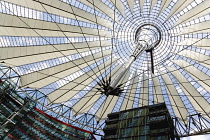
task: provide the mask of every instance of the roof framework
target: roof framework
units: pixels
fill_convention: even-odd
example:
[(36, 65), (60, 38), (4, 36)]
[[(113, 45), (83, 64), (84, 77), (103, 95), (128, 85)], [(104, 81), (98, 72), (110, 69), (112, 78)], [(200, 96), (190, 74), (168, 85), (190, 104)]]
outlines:
[[(158, 0), (156, 1), (150, 0), (52, 0), (0, 0), (0, 61), (2, 67), (7, 66), (16, 71), (20, 78), (18, 82), (18, 86), (20, 90), (34, 90), (38, 92), (28, 92), (28, 95), (32, 97), (38, 101), (42, 110), (68, 123), (83, 118), (83, 113), (92, 115), (95, 117), (87, 117), (85, 122), (93, 122), (89, 126), (95, 130), (103, 128), (107, 114), (109, 113), (156, 103), (165, 102), (169, 110), (172, 117), (177, 118), (181, 125), (188, 126), (189, 122), (193, 120), (188, 116), (202, 115), (203, 118), (207, 120), (207, 128), (209, 128), (210, 110), (210, 52), (209, 48), (210, 30), (210, 9), (209, 4), (210, 0)], [(161, 39), (158, 45), (153, 49), (152, 54), (145, 51), (135, 60), (119, 82), (122, 86), (123, 92), (118, 96), (107, 96), (98, 92), (99, 84), (103, 79), (108, 80), (111, 76), (111, 82), (115, 81), (120, 73), (124, 68), (135, 48), (135, 34), (139, 27), (148, 24), (152, 24), (160, 30), (161, 35)], [(191, 126), (184, 134), (184, 129), (180, 130), (180, 135), (189, 135), (193, 131), (201, 131), (195, 126)], [(153, 58), (153, 65), (150, 63)]]

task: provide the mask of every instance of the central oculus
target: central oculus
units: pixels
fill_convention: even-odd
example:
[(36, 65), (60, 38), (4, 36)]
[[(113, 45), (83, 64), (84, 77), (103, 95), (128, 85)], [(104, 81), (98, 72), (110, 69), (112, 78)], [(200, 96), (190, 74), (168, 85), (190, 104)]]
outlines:
[(121, 80), (129, 70), (131, 65), (137, 58), (139, 56), (145, 51), (151, 51), (159, 44), (161, 39), (161, 35), (160, 31), (155, 25), (149, 24), (144, 24), (138, 28), (135, 34), (135, 45), (132, 54), (131, 54), (129, 59), (126, 63), (125, 68), (124, 66), (120, 72), (119, 70), (119, 73), (117, 77), (112, 82), (112, 77), (106, 78), (107, 80), (102, 79), (102, 81), (97, 84), (101, 87), (100, 88), (96, 88), (102, 93), (100, 94), (104, 94), (107, 96), (111, 95), (118, 96), (120, 95), (123, 90), (121, 87), (124, 84), (120, 82), (123, 80)]
[(154, 25), (150, 24), (145, 24), (141, 26), (137, 29), (135, 36), (135, 44), (137, 44), (137, 46), (142, 46), (146, 48), (146, 50), (148, 50), (156, 47), (159, 43), (161, 39), (161, 33), (159, 29)]

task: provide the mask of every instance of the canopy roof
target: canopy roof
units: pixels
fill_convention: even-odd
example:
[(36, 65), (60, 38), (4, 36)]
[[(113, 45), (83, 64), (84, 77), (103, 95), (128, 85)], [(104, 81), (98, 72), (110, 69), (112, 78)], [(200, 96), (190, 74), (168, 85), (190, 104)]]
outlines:
[[(21, 77), (20, 88), (29, 88), (39, 90), (40, 94), (36, 96), (28, 94), (38, 101), (45, 107), (44, 111), (56, 113), (62, 118), (68, 118), (67, 110), (71, 110), (75, 116), (82, 113), (87, 113), (95, 115), (98, 121), (104, 120), (108, 113), (134, 108), (157, 103), (165, 102), (169, 110), (172, 117), (178, 117), (183, 124), (187, 124), (187, 116), (193, 114), (200, 113), (207, 118), (210, 118), (210, 52), (209, 37), (210, 27), (210, 0), (184, 0), (77, 0), (1, 0), (0, 17), (0, 59), (1, 65), (9, 66), (16, 70)], [(152, 56), (146, 51), (138, 57), (132, 65), (129, 71), (123, 76), (121, 81), (123, 92), (120, 96), (106, 96), (98, 91), (98, 83), (104, 79), (111, 77), (111, 81), (114, 81), (127, 62), (135, 47), (135, 34), (139, 27), (145, 24), (150, 24), (155, 26), (161, 31), (161, 42), (154, 48)], [(154, 74), (151, 70), (151, 56), (154, 60)]]

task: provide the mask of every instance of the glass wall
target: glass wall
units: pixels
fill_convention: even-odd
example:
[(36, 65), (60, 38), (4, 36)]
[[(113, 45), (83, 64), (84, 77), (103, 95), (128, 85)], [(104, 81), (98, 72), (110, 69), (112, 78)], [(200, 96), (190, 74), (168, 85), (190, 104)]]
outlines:
[(164, 103), (153, 105), (122, 111), (109, 114), (108, 117), (109, 118), (106, 122), (106, 126), (104, 129), (105, 135), (102, 140), (161, 140), (165, 139), (170, 140), (174, 140), (174, 129), (172, 120), (166, 107)]
[(79, 140), (77, 139), (86, 140), (90, 140), (95, 139), (92, 133), (88, 131), (72, 126), (52, 117), (49, 115), (36, 108), (36, 102), (29, 98), (22, 98), (16, 90), (15, 92), (15, 87), (11, 85), (8, 81), (1, 81), (0, 84), (0, 126), (1, 124), (0, 133), (0, 139), (7, 140), (11, 139), (20, 140), (33, 139), (38, 140), (49, 140), (53, 139), (54, 140), (58, 139), (65, 140)]

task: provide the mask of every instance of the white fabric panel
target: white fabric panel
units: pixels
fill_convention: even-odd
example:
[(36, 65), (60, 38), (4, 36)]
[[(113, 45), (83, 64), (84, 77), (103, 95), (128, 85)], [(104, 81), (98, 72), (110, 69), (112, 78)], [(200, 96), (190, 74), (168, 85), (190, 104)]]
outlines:
[[(189, 20), (195, 19), (199, 17), (207, 14), (210, 13), (210, 4), (209, 6), (210, 0), (205, 0), (205, 1), (201, 3), (197, 6), (193, 8), (189, 11), (180, 17), (176, 24), (175, 25), (175, 26), (184, 22), (191, 21)], [(192, 1), (194, 0), (189, 0)]]
[[(74, 13), (71, 10), (67, 11), (65, 10), (67, 9), (63, 9), (59, 7), (53, 7), (56, 5), (46, 6), (48, 5), (41, 5), (40, 3), (33, 0), (4, 0), (4, 1), (15, 4), (21, 6), (26, 7), (30, 9), (33, 9), (38, 11), (45, 12), (47, 11), (49, 13), (62, 16), (63, 17), (74, 19), (76, 19), (75, 15), (71, 13)], [(92, 23), (96, 22), (94, 21), (96, 20), (93, 20), (81, 15), (78, 16), (76, 12), (75, 14), (77, 15), (77, 19), (81, 21)], [(78, 17), (81, 16), (83, 17)], [(42, 7), (44, 6), (44, 8)], [(87, 14), (89, 14), (88, 12)], [(93, 21), (95, 22), (92, 22)]]
[(127, 0), (127, 2), (129, 6), (131, 11), (133, 12), (134, 5), (134, 1), (136, 0)]
[(197, 38), (186, 38), (186, 39), (182, 41), (177, 43), (176, 45), (178, 45), (183, 46), (181, 45), (192, 46), (190, 45), (205, 49), (210, 49), (210, 44), (209, 43), (210, 39), (204, 38), (205, 39)]
[(97, 117), (99, 118), (96, 118), (98, 122), (100, 117), (101, 119), (101, 121), (106, 118), (107, 118), (107, 115), (112, 112), (113, 108), (114, 108), (117, 101), (119, 97), (115, 96), (108, 96), (104, 102), (100, 107), (96, 114)]
[[(10, 67), (14, 67), (28, 64), (42, 61), (56, 58), (63, 57), (65, 56), (63, 55), (69, 56), (67, 55), (75, 54), (75, 53), (87, 51), (87, 49), (77, 49), (77, 51), (75, 50), (70, 49), (68, 50), (62, 51), (63, 54), (62, 55), (59, 51), (55, 51), (50, 53), (30, 54), (32, 52), (38, 48), (39, 48), (44, 47), (40, 50), (46, 51), (44, 50), (52, 50), (48, 48), (42, 49), (45, 47), (43, 46), (39, 46), (41, 47), (36, 46), (37, 48), (33, 47), (28, 49), (26, 49), (23, 47), (11, 47), (11, 49), (9, 48), (0, 48), (1, 51), (0, 54), (2, 54), (2, 59), (0, 55), (0, 61), (1, 60), (5, 62), (4, 64), (10, 66)], [(55, 45), (59, 50), (59, 44), (58, 47)], [(9, 57), (10, 58), (5, 58), (5, 57)], [(24, 52), (25, 50), (27, 52)], [(93, 49), (95, 49), (94, 47)], [(24, 51), (22, 51), (23, 49)], [(8, 51), (9, 50), (11, 51)], [(14, 57), (11, 57), (12, 56)]]
[(85, 18), (92, 21), (93, 22), (101, 25), (106, 27), (110, 29), (114, 28), (113, 27), (112, 23), (108, 20), (98, 16), (96, 16), (92, 14), (78, 8), (71, 6), (70, 5), (65, 3), (58, 0), (39, 0), (42, 1), (44, 3), (52, 5), (49, 3), (53, 3), (54, 7), (56, 8), (63, 9), (61, 10), (65, 9), (66, 11), (71, 13), (77, 15), (77, 18), (76, 19), (80, 20), (80, 17)]
[[(64, 57), (65, 54), (66, 56), (76, 53), (77, 53), (77, 51), (73, 50), (68, 50), (70, 51), (66, 50), (68, 51), (62, 51), (63, 54), (62, 54), (59, 52), (47, 53), (47, 54), (31, 55), (30, 57), (30, 55), (23, 57), (25, 56), (15, 58), (7, 59), (4, 60), (5, 63), (4, 64), (8, 66), (14, 67), (28, 64), (38, 62), (47, 60), (57, 58)], [(83, 49), (78, 49), (78, 53), (79, 52), (83, 52)], [(16, 51), (19, 52), (19, 51), (20, 50)], [(16, 50), (15, 48), (14, 50)]]
[(186, 7), (195, 0), (177, 0), (176, 4), (174, 5), (168, 17), (169, 18), (182, 10)]
[(119, 18), (114, 18), (114, 10), (113, 10), (110, 8), (104, 3), (100, 0), (84, 0), (86, 1), (82, 0), (78, 0), (82, 3), (83, 3), (88, 6), (94, 9), (94, 8), (99, 11), (103, 11), (101, 12), (104, 13), (110, 17), (114, 20), (115, 19), (115, 21), (119, 23), (118, 19)]
[[(121, 1), (121, 0), (110, 0), (113, 4), (120, 12), (123, 16), (125, 16), (124, 7), (124, 5)], [(116, 3), (114, 2), (116, 1)]]
[(196, 81), (208, 92), (210, 93), (210, 77), (206, 74), (201, 71), (189, 63), (184, 60), (172, 60), (172, 62), (178, 65), (186, 70), (195, 80)]
[(140, 11), (142, 11), (144, 3), (145, 0), (139, 0)]
[[(91, 28), (75, 26), (66, 24), (57, 23), (44, 21), (26, 18), (0, 13), (0, 18), (1, 18), (0, 22), (0, 26), (7, 27), (6, 30), (9, 28), (14, 29), (14, 31), (16, 31), (15, 29), (21, 29), (22, 33), (22, 36), (33, 36), (33, 35), (37, 36), (63, 36), (61, 37), (69, 36), (73, 36), (75, 35), (71, 33), (77, 33), (82, 35), (79, 36), (83, 37), (83, 34), (87, 34), (93, 36), (98, 36), (98, 35), (106, 37), (111, 37), (111, 36), (110, 32), (104, 30), (100, 30)], [(19, 35), (19, 33), (13, 32), (11, 32), (10, 35), (17, 36)], [(9, 35), (7, 34), (1, 34), (5, 32), (2, 32), (1, 30), (0, 34), (3, 35)], [(28, 35), (31, 34), (33, 34), (32, 35)]]
[[(86, 20), (89, 20), (95, 23), (97, 22), (99, 24), (108, 28), (112, 29), (112, 23), (108, 20), (105, 19), (94, 15), (78, 8), (70, 5), (66, 3), (59, 0), (39, 0), (44, 6), (49, 5), (53, 6), (53, 9), (51, 10), (58, 9), (59, 9), (58, 13), (60, 13), (60, 11), (64, 11), (65, 9), (66, 14), (64, 15), (71, 15), (71, 18), (83, 21), (85, 17)], [(74, 14), (77, 16), (76, 18), (74, 15)], [(95, 18), (97, 17), (97, 19)]]
[[(161, 3), (160, 9), (160, 13), (161, 15), (162, 11), (164, 11), (167, 6), (168, 8), (168, 6), (171, 2), (171, 0), (162, 0)], [(154, 0), (152, 0), (152, 1), (153, 1)]]
[[(81, 89), (85, 88), (84, 84), (85, 85), (89, 85), (92, 81), (92, 77), (91, 79), (89, 78), (91, 80), (85, 80), (80, 84), (75, 87), (76, 88), (71, 89), (71, 91), (68, 91), (70, 92), (66, 94), (72, 94), (76, 95), (77, 93), (81, 91)], [(111, 67), (111, 64), (115, 64), (115, 63), (117, 59), (113, 59), (111, 60), (111, 59), (106, 62), (105, 63), (106, 68), (100, 68), (100, 72), (97, 73), (97, 75), (99, 75), (103, 73), (103, 71), (104, 73), (107, 68), (108, 70), (108, 67)], [(93, 76), (91, 76), (95, 79), (97, 77)], [(97, 91), (95, 88), (95, 93)]]
[(151, 2), (150, 6), (150, 10), (151, 12), (153, 8), (157, 1), (158, 0), (150, 0), (150, 4)]
[(179, 95), (177, 91), (168, 74), (166, 73), (164, 73), (160, 72), (163, 79), (166, 85), (165, 86), (167, 90), (169, 96), (170, 102), (172, 106), (174, 112), (176, 116), (182, 120), (184, 120), (185, 124), (187, 120), (187, 116), (188, 112)]
[(138, 83), (138, 78), (139, 78), (137, 74), (137, 71), (133, 76), (131, 80), (130, 81), (128, 88), (128, 89), (125, 94), (125, 97), (121, 106), (120, 111), (130, 109), (133, 107), (134, 99), (135, 95), (136, 91), (135, 93)]
[[(70, 44), (71, 43), (61, 44), (44, 45), (38, 46), (31, 46), (13, 47), (0, 47), (0, 59), (1, 61), (11, 59), (20, 59), (21, 56), (23, 60), (25, 56), (26, 57), (32, 57), (35, 55), (39, 55), (40, 58), (42, 58), (42, 55), (48, 55), (49, 58), (47, 59), (64, 56), (60, 53), (61, 51), (64, 55), (68, 55), (73, 54), (80, 52), (83, 52), (99, 48), (108, 46), (111, 46), (111, 41), (109, 40), (103, 40), (100, 45), (100, 41), (79, 42), (77, 42)], [(19, 63), (26, 63), (24, 62), (20, 62), (18, 63), (13, 65), (20, 65)], [(27, 62), (28, 59), (29, 58), (25, 58)], [(33, 60), (32, 62), (34, 62)], [(100, 46), (101, 44), (101, 47)]]
[(206, 114), (204, 112), (210, 113), (210, 107), (208, 102), (202, 97), (201, 96), (200, 94), (189, 82), (180, 72), (175, 69), (170, 67), (171, 68), (168, 68), (179, 82), (180, 84), (180, 86), (183, 91), (188, 98), (191, 103), (195, 109), (196, 110), (204, 115)]
[(200, 63), (198, 64), (200, 64), (208, 68), (209, 70), (210, 68), (210, 63), (209, 56), (196, 52), (189, 50), (184, 50), (179, 53), (178, 54), (186, 57), (196, 61)]
[[(94, 104), (100, 97), (101, 96), (100, 92), (95, 93), (97, 92), (95, 91), (98, 89), (95, 89), (100, 87), (97, 84), (93, 89), (84, 96), (84, 98), (83, 98), (74, 105), (73, 108), (76, 112), (83, 113), (89, 111)], [(113, 69), (112, 72), (112, 78), (113, 78), (117, 76), (117, 72), (122, 68), (122, 65), (119, 65)], [(109, 97), (111, 97), (110, 95)]]
[[(92, 55), (86, 56), (86, 57), (71, 61), (63, 64), (48, 68), (38, 71), (24, 75), (21, 76), (21, 86), (24, 87), (28, 86), (29, 87), (36, 88), (40, 88), (45, 86), (49, 84), (58, 80), (58, 76), (59, 78), (63, 78), (75, 72), (80, 70), (80, 69), (92, 64), (99, 60), (104, 56), (106, 56), (110, 54), (110, 50), (105, 52), (104, 52), (103, 56), (101, 52), (100, 52), (94, 55), (94, 58), (93, 57)], [(95, 61), (94, 59), (95, 58)], [(50, 75), (52, 76), (49, 76)]]
[(148, 97), (149, 92), (148, 88), (149, 84), (149, 80), (147, 76), (144, 74), (143, 73), (143, 77), (142, 81), (140, 94), (139, 107), (145, 106), (148, 105), (149, 101), (149, 95)]
[(66, 34), (67, 37), (84, 37), (82, 36), (88, 37), (92, 37), (93, 35), (84, 34), (83, 36), (81, 33), (79, 33), (65, 32), (65, 35), (62, 32), (58, 31), (43, 30), (35, 29), (18, 28), (4, 27), (0, 27), (0, 35), (3, 36), (19, 36), (36, 37), (41, 37), (39, 36), (48, 37), (65, 37)]
[[(102, 73), (107, 69), (104, 68), (104, 64), (102, 63), (97, 67), (91, 70), (86, 73), (85, 73), (67, 84), (59, 88), (53, 92), (48, 95), (48, 100), (49, 98), (50, 103), (61, 103), (67, 101), (77, 93), (79, 91), (72, 90), (75, 89), (78, 85), (80, 88), (80, 90), (84, 88), (91, 83), (93, 79), (95, 79)], [(106, 60), (105, 64), (106, 68), (107, 66), (108, 68), (111, 63), (111, 59), (107, 61)]]
[[(114, 96), (114, 98), (111, 94), (110, 96), (108, 96), (105, 102), (101, 105), (96, 114), (96, 116), (98, 116), (100, 118), (105, 119), (109, 113), (111, 113), (113, 111), (114, 107), (116, 104), (119, 97), (118, 96)], [(123, 78), (124, 79), (120, 81), (122, 82), (118, 84), (126, 83), (124, 82), (128, 81), (129, 75), (130, 77), (130, 72), (128, 71)]]
[(152, 73), (152, 77), (154, 88), (153, 87), (154, 97), (154, 102), (156, 103), (160, 103), (164, 102), (164, 99), (162, 93), (160, 82), (158, 77), (153, 74)]
[[(50, 68), (49, 69), (45, 69), (41, 71), (36, 72), (21, 76), (21, 86), (23, 87), (40, 88), (41, 88), (59, 80), (61, 78), (63, 78), (78, 71), (82, 68), (86, 67), (87, 65), (87, 63), (90, 65), (95, 63), (95, 61), (93, 60), (85, 63), (78, 63), (79, 65), (79, 67), (75, 67), (77, 66), (71, 62), (64, 65), (66, 66), (70, 66), (62, 69), (59, 66)], [(78, 61), (73, 61), (77, 64)], [(100, 60), (101, 59), (96, 59), (96, 61)]]
[[(139, 94), (137, 93), (136, 92), (139, 81), (139, 76), (137, 72), (136, 73), (134, 80), (134, 83), (132, 87), (131, 92), (130, 98), (131, 100), (127, 106), (127, 109), (131, 109), (133, 106), (134, 101), (135, 97), (135, 94)], [(132, 102), (132, 100), (133, 100), (133, 101)]]
[(185, 27), (179, 31), (181, 32), (177, 34), (179, 35), (193, 33), (198, 33), (209, 32), (210, 31), (210, 27), (209, 24), (210, 26), (210, 21), (207, 21), (203, 22), (195, 24)]

